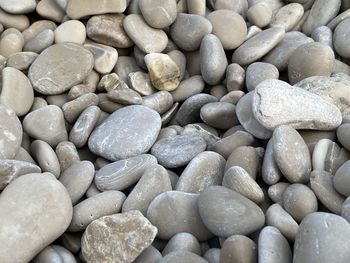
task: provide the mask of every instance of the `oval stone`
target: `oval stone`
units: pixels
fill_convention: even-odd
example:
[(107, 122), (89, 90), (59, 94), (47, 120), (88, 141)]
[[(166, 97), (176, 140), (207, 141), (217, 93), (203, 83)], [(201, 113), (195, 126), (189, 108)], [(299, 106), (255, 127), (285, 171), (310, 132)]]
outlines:
[(336, 28), (334, 32), (334, 47), (338, 54), (343, 57), (345, 58), (349, 58), (350, 57), (350, 53), (349, 44), (350, 44), (349, 39), (345, 36), (349, 35), (349, 33), (350, 19), (345, 19), (347, 20), (342, 21)]
[(149, 25), (154, 28), (164, 28), (171, 25), (175, 20), (177, 15), (176, 0), (165, 0), (161, 1), (153, 0), (139, 0), (139, 6), (140, 10), (144, 18)]
[(36, 91), (42, 94), (47, 95), (61, 94), (69, 89), (73, 86), (83, 81), (91, 71), (94, 65), (94, 61), (92, 53), (78, 44), (66, 42), (68, 43), (62, 43), (51, 46), (43, 51), (33, 63), (29, 69), (28, 76), (32, 83), (35, 90)]
[(107, 159), (114, 161), (119, 159), (123, 159), (145, 153), (151, 148), (159, 133), (161, 126), (161, 118), (157, 112), (141, 105), (135, 105), (133, 106), (128, 106), (116, 111), (100, 124), (92, 133), (88, 141), (89, 149), (94, 153)]

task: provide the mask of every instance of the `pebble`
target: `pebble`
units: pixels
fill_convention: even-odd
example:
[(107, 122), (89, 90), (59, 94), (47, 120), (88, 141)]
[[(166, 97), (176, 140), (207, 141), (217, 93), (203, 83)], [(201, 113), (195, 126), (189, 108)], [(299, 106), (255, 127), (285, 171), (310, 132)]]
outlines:
[(262, 262), (285, 263), (292, 263), (293, 256), (291, 249), (287, 240), (281, 233), (278, 229), (272, 226), (265, 226), (261, 231), (259, 235), (258, 247), (259, 261)]
[(327, 27), (328, 27), (333, 31), (337, 26), (340, 23), (350, 17), (350, 12), (348, 8), (347, 10), (346, 10), (338, 15), (330, 21), (327, 25)]
[(22, 33), (24, 40), (25, 43), (32, 39), (41, 32), (47, 29), (54, 31), (57, 27), (56, 23), (52, 22), (54, 21), (46, 20), (39, 20), (30, 25), (28, 28), (28, 25)]
[(281, 204), (283, 203), (283, 194), (285, 190), (290, 184), (291, 183), (283, 182), (279, 182), (273, 185), (268, 188), (268, 194), (271, 200), (276, 203)]
[(272, 64), (267, 63), (263, 62), (256, 62), (249, 65), (246, 70), (246, 82), (247, 90), (250, 91), (254, 90), (258, 85), (259, 84), (265, 80), (270, 79), (278, 79), (279, 77), (279, 72), (277, 68)]
[(8, 57), (18, 52), (22, 51), (22, 49), (24, 45), (24, 40), (22, 35), (20, 31), (14, 28), (9, 28), (4, 31), (1, 35), (0, 40), (0, 54), (5, 57)]
[(203, 78), (205, 82), (211, 85), (215, 85), (219, 83), (225, 75), (226, 69), (228, 64), (224, 49), (221, 43), (219, 38), (212, 34), (207, 34), (201, 41), (200, 49), (200, 53), (201, 73)]
[(47, 247), (38, 254), (33, 261), (35, 263), (42, 263), (50, 261), (67, 262), (75, 263), (77, 262), (74, 256), (70, 251), (65, 248), (61, 246), (56, 245), (52, 245)]
[(333, 185), (337, 192), (343, 195), (344, 196), (350, 196), (349, 183), (350, 185), (350, 177), (348, 171), (350, 164), (349, 160), (348, 162), (347, 160), (343, 165), (342, 164), (336, 172), (333, 178)]
[(350, 23), (350, 19), (345, 19), (345, 20), (338, 24), (334, 31), (334, 47), (337, 53), (341, 56), (345, 58), (349, 58), (350, 56), (350, 49), (348, 48), (349, 44), (349, 40), (345, 36), (349, 34), (349, 30), (348, 28)]
[(27, 16), (23, 15), (10, 14), (2, 10), (0, 10), (0, 23), (6, 28), (15, 28), (21, 31), (22, 31), (29, 27), (30, 23), (29, 19)]
[(320, 171), (314, 170), (310, 175), (310, 182), (311, 188), (318, 199), (324, 206), (332, 212), (341, 215), (342, 205), (345, 199), (342, 195), (337, 192), (333, 184), (335, 177), (331, 173), (324, 171)]
[(235, 107), (235, 106), (230, 103), (224, 102), (211, 102), (213, 103), (208, 103), (203, 106), (200, 111), (200, 116), (203, 121), (208, 125), (215, 128), (222, 129), (228, 129), (238, 124), (238, 120), (236, 116)]
[(299, 3), (290, 3), (280, 8), (275, 15), (272, 20), (270, 24), (271, 27), (280, 27), (284, 28), (286, 32), (291, 31), (297, 24), (301, 19), (302, 18), (304, 13), (304, 9), (302, 5)]
[(240, 15), (233, 11), (221, 9), (222, 10), (216, 10), (212, 12), (207, 15), (207, 19), (211, 22), (212, 26), (212, 34), (216, 35), (219, 39), (224, 49), (229, 50), (234, 49), (240, 46), (245, 40), (247, 33), (247, 26), (244, 20)]
[[(81, 45), (67, 42), (69, 43), (62, 43), (51, 46), (43, 51), (33, 63), (29, 69), (28, 76), (32, 83), (34, 90), (42, 94), (47, 95), (61, 94), (73, 86), (80, 83), (91, 71), (93, 67), (93, 57), (92, 53), (85, 49)], [(56, 67), (58, 63), (60, 66)]]
[(85, 42), (86, 36), (86, 32), (85, 25), (81, 22), (78, 20), (70, 20), (63, 23), (55, 29), (54, 33), (55, 37), (55, 43), (71, 42), (73, 43), (82, 44)]
[(238, 104), (238, 101), (246, 94), (243, 91), (239, 90), (235, 90), (226, 94), (222, 97), (220, 98), (220, 102), (228, 102), (233, 104), (236, 105)]
[(273, 136), (273, 155), (278, 167), (284, 176), (292, 183), (304, 183), (308, 181), (310, 176), (311, 168), (311, 158), (309, 150), (306, 144), (300, 135), (296, 130), (291, 127), (287, 125), (282, 125), (277, 127), (274, 131)]
[(276, 80), (267, 80), (259, 85), (266, 84), (256, 88), (254, 92), (252, 105), (254, 117), (266, 128), (271, 130), (280, 125), (287, 124), (294, 128), (299, 129), (333, 130), (341, 124), (341, 112), (336, 106), (317, 95), (300, 88), (290, 86), (284, 82)]
[(263, 28), (270, 24), (270, 23), (272, 19), (272, 10), (270, 6), (263, 1), (262, 1), (255, 4), (254, 4), (250, 7), (249, 8), (247, 12), (247, 18), (250, 23), (258, 27)]
[(168, 242), (164, 249), (163, 248), (162, 255), (165, 256), (173, 252), (178, 251), (186, 251), (191, 252), (198, 255), (201, 255), (201, 249), (200, 244), (196, 237), (189, 233), (183, 232), (184, 233), (179, 233), (174, 235)]
[(171, 93), (174, 102), (178, 102), (183, 101), (194, 95), (201, 93), (204, 89), (205, 85), (205, 83), (201, 75), (194, 75), (180, 82), (178, 87), (175, 90), (171, 91)]
[(104, 166), (99, 170), (97, 172), (95, 176), (95, 183), (98, 189), (102, 191), (109, 190), (123, 190), (137, 182), (145, 171), (148, 168), (152, 165), (157, 164), (157, 161), (155, 157), (149, 154), (144, 154), (122, 160), (117, 161)]
[(305, 44), (299, 47), (292, 53), (288, 62), (288, 76), (291, 84), (294, 84), (308, 77), (315, 76), (330, 76), (332, 72), (334, 67), (335, 59), (333, 51), (330, 47), (324, 44), (317, 42)]
[(275, 184), (279, 182), (282, 176), (282, 174), (275, 160), (273, 146), (273, 141), (271, 138), (267, 143), (261, 169), (262, 178), (265, 183), (269, 185), (271, 185)]
[(59, 143), (63, 141), (67, 141), (68, 136), (65, 124), (64, 117), (62, 110), (57, 106), (53, 105), (49, 105), (38, 109), (31, 112), (27, 114), (23, 120), (23, 128), (26, 133), (32, 137), (46, 142), (54, 147)]
[(151, 27), (161, 29), (170, 26), (175, 20), (177, 15), (176, 0), (167, 0), (160, 2), (156, 0), (139, 0), (139, 7), (142, 14), (145, 20)]
[[(52, 174), (46, 173), (43, 174), (35, 173), (23, 175), (11, 183), (2, 191), (0, 199), (0, 206), (2, 213), (0, 220), (1, 224), (0, 249), (0, 262), (28, 262), (43, 249), (59, 237), (65, 231), (69, 224), (72, 217), (72, 206), (70, 198), (66, 190), (62, 184), (58, 182)], [(21, 253), (17, 253), (19, 244), (21, 248)], [(27, 236), (30, 236), (30, 242), (28, 242)]]
[(243, 69), (240, 65), (236, 63), (232, 63), (227, 66), (226, 73), (226, 87), (228, 91), (229, 92), (238, 90), (242, 90), (244, 85), (245, 77), (245, 69)]
[[(157, 228), (152, 225), (139, 211), (130, 211), (125, 213), (106, 216), (93, 221), (87, 228), (82, 237), (82, 252), (85, 260), (89, 262), (103, 261), (104, 262), (133, 262), (142, 252), (146, 248), (152, 243), (157, 233)], [(114, 246), (110, 246), (111, 243), (116, 245)]]
[(315, 146), (312, 153), (312, 166), (314, 170), (325, 170), (325, 161), (330, 148), (331, 148), (333, 143), (331, 140), (327, 139), (322, 139), (318, 141)]
[(168, 42), (168, 38), (166, 34), (163, 30), (150, 27), (142, 17), (142, 16), (135, 14), (130, 14), (124, 18), (123, 22), (123, 26), (125, 31), (130, 38), (138, 47), (142, 51), (146, 53), (160, 53), (165, 49)]
[(131, 72), (128, 76), (128, 80), (130, 84), (130, 88), (131, 88), (136, 91), (140, 94), (144, 96), (150, 95), (156, 92), (157, 91), (153, 86), (150, 79), (149, 75), (140, 71), (136, 71), (138, 72)]
[(338, 127), (337, 132), (337, 138), (339, 142), (340, 142), (342, 146), (348, 150), (350, 149), (350, 146), (348, 138), (349, 138), (349, 132), (348, 132), (350, 128), (350, 124), (346, 123), (344, 123)]
[(220, 237), (227, 237), (236, 234), (248, 235), (260, 229), (265, 224), (265, 218), (261, 209), (253, 202), (241, 195), (223, 186), (210, 186), (200, 193), (198, 200), (198, 207), (199, 213), (204, 223), (212, 233)]
[(125, 14), (103, 14), (101, 15), (92, 16), (88, 21), (86, 25), (86, 32), (88, 37), (94, 41), (98, 43), (106, 45), (117, 48), (127, 48), (133, 46), (133, 41), (129, 37), (125, 31), (123, 27), (123, 22), (125, 18)]
[(247, 237), (242, 235), (232, 235), (226, 239), (222, 245), (220, 255), (220, 259), (218, 262), (222, 263), (237, 262), (258, 263), (258, 250), (257, 246), (254, 241)]
[(167, 240), (174, 236), (175, 234), (185, 232), (189, 233), (195, 236), (198, 240), (202, 241), (210, 239), (213, 235), (204, 225), (198, 212), (197, 205), (199, 194), (181, 192), (179, 191), (168, 191), (159, 195), (152, 200), (147, 212), (147, 217), (151, 222), (151, 223), (157, 227), (158, 231), (158, 238)]
[(209, 263), (219, 263), (220, 261), (221, 253), (221, 249), (217, 248), (211, 248), (205, 252), (203, 256)]
[(176, 185), (175, 190), (180, 191), (192, 193), (198, 193), (202, 191), (206, 188), (211, 185), (220, 185), (223, 179), (225, 164), (225, 159), (220, 155), (214, 152), (210, 151), (204, 151), (193, 158), (182, 173)]
[(162, 259), (162, 255), (156, 248), (151, 245), (145, 249), (143, 251), (135, 260), (134, 263), (152, 263), (157, 262)]
[(59, 161), (60, 165), (62, 171), (66, 170), (69, 167), (75, 162), (80, 160), (80, 158), (77, 150), (75, 146), (72, 142), (68, 141), (63, 141), (58, 144), (55, 149), (56, 155)]
[(315, 28), (311, 35), (311, 37), (317, 42), (323, 43), (324, 44), (332, 48), (333, 48), (333, 33), (331, 29), (326, 26), (322, 26)]
[[(116, 111), (103, 121), (92, 133), (88, 142), (89, 148), (93, 153), (110, 160), (116, 160), (130, 157), (145, 153), (151, 148), (157, 137), (161, 127), (161, 120), (158, 113), (146, 107), (139, 105), (135, 105), (133, 106), (128, 106)], [(119, 128), (123, 126), (123, 130)], [(144, 131), (141, 133), (138, 131)]]
[[(236, 2), (235, 3), (229, 0), (217, 0), (219, 1), (212, 2), (212, 5), (215, 10), (224, 9), (228, 9), (234, 11), (238, 13), (244, 17), (248, 9), (248, 1), (246, 0), (240, 0)], [(209, 2), (211, 2), (210, 0)]]
[(25, 44), (23, 48), (24, 51), (34, 52), (39, 54), (40, 53), (44, 50), (50, 46), (54, 43), (54, 33), (53, 31), (49, 29), (46, 29), (42, 31), (33, 38), (27, 42)]
[(294, 262), (306, 263), (307, 262), (316, 262), (323, 263), (330, 262), (339, 263), (346, 262), (350, 255), (350, 251), (347, 249), (350, 244), (348, 238), (347, 238), (350, 233), (350, 224), (343, 218), (333, 214), (321, 212), (317, 212), (309, 215), (304, 219), (300, 225), (294, 245)]
[(34, 92), (31, 84), (28, 78), (22, 72), (17, 69), (11, 67), (7, 67), (2, 70), (2, 87), (0, 97), (0, 102), (4, 105), (14, 110), (17, 116), (22, 116), (29, 112), (34, 100)]
[(7, 58), (7, 64), (6, 62), (7, 67), (9, 67), (13, 68), (26, 72), (35, 59), (37, 58), (38, 54), (37, 54), (33, 52), (19, 52), (12, 55)]
[(35, 10), (36, 6), (36, 1), (34, 0), (23, 0), (9, 1), (3, 0), (1, 1), (0, 2), (0, 7), (6, 12), (13, 14), (22, 14), (29, 13)]
[(213, 27), (209, 20), (204, 17), (199, 15), (182, 13), (178, 13), (175, 22), (171, 25), (170, 30), (170, 35), (175, 44), (180, 48), (185, 51), (194, 51), (199, 48), (202, 40), (206, 35), (212, 33)]
[(73, 211), (73, 217), (68, 228), (68, 231), (73, 232), (83, 231), (91, 222), (104, 216), (111, 215), (121, 212), (120, 211), (123, 203), (126, 197), (124, 193), (117, 191), (104, 191), (86, 199), (80, 202), (74, 206)]
[(232, 58), (232, 62), (237, 63), (242, 66), (247, 65), (260, 59), (275, 47), (284, 37), (285, 33), (284, 29), (277, 27), (266, 29), (249, 39), (245, 42), (238, 48), (234, 52)]
[(124, 85), (117, 88), (112, 89), (107, 91), (107, 96), (111, 101), (124, 105), (137, 105), (142, 104), (142, 99), (140, 95), (135, 91), (127, 87), (127, 85)]
[(349, 207), (350, 209), (349, 202), (350, 198), (348, 198), (350, 197), (346, 198), (342, 205), (341, 210), (341, 216), (344, 218), (349, 222), (350, 222), (350, 214)]
[(208, 261), (207, 261), (201, 257), (191, 252), (185, 251), (177, 251), (170, 253), (160, 260), (159, 263), (168, 263), (185, 262), (183, 261), (190, 263), (208, 263)]
[(118, 53), (116, 49), (112, 47), (101, 44), (85, 44), (84, 47), (91, 51), (94, 57), (94, 68), (98, 73), (103, 74), (107, 74), (111, 72), (116, 64), (118, 59)]

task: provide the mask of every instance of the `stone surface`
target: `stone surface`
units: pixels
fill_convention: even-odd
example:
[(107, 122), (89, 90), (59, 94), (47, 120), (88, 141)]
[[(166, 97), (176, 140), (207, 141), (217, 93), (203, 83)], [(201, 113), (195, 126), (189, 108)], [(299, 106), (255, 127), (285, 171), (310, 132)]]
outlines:
[(21, 0), (9, 1), (3, 0), (1, 1), (0, 2), (0, 7), (6, 12), (13, 14), (20, 14), (29, 13), (35, 10), (36, 6), (36, 1), (34, 0)]
[(235, 106), (233, 104), (225, 102), (212, 102), (214, 103), (209, 103), (203, 106), (200, 111), (200, 116), (203, 121), (208, 125), (215, 128), (220, 129), (226, 130), (234, 126), (235, 125), (239, 124), (236, 114), (235, 110)]
[(256, 62), (249, 65), (246, 70), (246, 82), (247, 90), (250, 91), (254, 90), (259, 84), (265, 80), (270, 79), (278, 79), (279, 77), (279, 72), (277, 68), (273, 65), (268, 63), (262, 62)]
[[(35, 173), (21, 176), (8, 185), (5, 190), (1, 193), (0, 202), (0, 206), (2, 213), (0, 220), (0, 238), (1, 242), (0, 251), (0, 261), (5, 263), (10, 262), (28, 262), (37, 254), (48, 245), (58, 238), (64, 232), (68, 226), (72, 217), (72, 205), (68, 193), (61, 183), (59, 183), (53, 175), (48, 173), (40, 174)], [(21, 248), (21, 253), (18, 253), (18, 244)], [(27, 241), (30, 237), (30, 242)]]
[[(220, 255), (220, 259), (216, 262), (224, 263), (235, 262), (239, 262), (256, 263), (258, 259), (258, 250), (257, 246), (254, 241), (247, 237), (242, 235), (232, 235), (223, 242)], [(210, 261), (210, 263), (216, 263), (211, 261)]]
[(341, 166), (339, 168), (336, 172), (333, 178), (333, 185), (337, 192), (343, 195), (344, 196), (350, 196), (350, 175), (349, 173), (350, 161), (347, 161)]
[(349, 43), (349, 41), (347, 37), (346, 39), (346, 35), (349, 34), (349, 25), (350, 21), (348, 18), (337, 25), (334, 32), (334, 47), (337, 53), (340, 55), (345, 58), (349, 58), (350, 56), (350, 51), (348, 47)]
[(98, 73), (102, 74), (106, 74), (110, 73), (116, 64), (118, 59), (118, 53), (116, 49), (112, 47), (105, 45), (99, 44), (95, 43), (97, 44), (85, 44), (84, 47), (91, 51), (94, 56), (94, 68)]
[(175, 21), (177, 14), (176, 4), (176, 0), (166, 0), (160, 2), (156, 0), (139, 0), (139, 6), (140, 10), (144, 18), (149, 25), (154, 28), (164, 28), (171, 25)]
[(18, 52), (8, 57), (6, 65), (9, 67), (15, 68), (22, 71), (27, 71), (30, 66), (37, 57), (39, 55), (33, 52)]
[(189, 233), (183, 232), (184, 233), (179, 233), (174, 235), (168, 242), (164, 249), (163, 248), (162, 255), (164, 256), (175, 251), (186, 251), (194, 253), (198, 255), (201, 255), (201, 249), (199, 241), (193, 235)]
[[(143, 106), (136, 105), (134, 106), (128, 106), (116, 111), (100, 124), (92, 133), (89, 139), (89, 149), (94, 153), (110, 160), (115, 160), (122, 159), (138, 155), (147, 152), (151, 147), (157, 138), (161, 125), (161, 120), (159, 114), (156, 112)], [(123, 126), (123, 130), (119, 128)]]
[(298, 3), (291, 3), (286, 5), (279, 9), (272, 20), (270, 24), (273, 27), (280, 27), (284, 28), (286, 32), (287, 32), (293, 29), (301, 19), (304, 13), (304, 9), (302, 5)]
[[(82, 252), (85, 259), (89, 262), (103, 261), (104, 262), (131, 262), (139, 256), (145, 248), (147, 248), (153, 241), (157, 233), (157, 228), (152, 225), (139, 211), (131, 211), (125, 213), (106, 216), (93, 221), (87, 228), (82, 237)], [(110, 246), (111, 243), (116, 245)]]
[(50, 46), (54, 43), (54, 32), (50, 29), (46, 29), (42, 31), (30, 40), (27, 42), (25, 44), (23, 48), (24, 52), (25, 51), (40, 53), (44, 50)]
[(67, 90), (73, 86), (80, 83), (90, 72), (93, 66), (93, 56), (91, 52), (85, 49), (80, 45), (72, 43), (61, 43), (52, 46), (43, 51), (30, 67), (28, 75), (35, 90), (41, 94), (48, 95), (60, 94)]
[(171, 253), (170, 253), (164, 257), (158, 262), (161, 263), (170, 263), (183, 262), (185, 261), (189, 263), (208, 263), (208, 261), (197, 255), (191, 252), (185, 251), (175, 251)]
[(56, 28), (54, 32), (55, 36), (55, 43), (70, 42), (79, 44), (83, 44), (85, 42), (86, 36), (86, 29), (84, 24), (78, 20), (70, 20), (63, 23)]
[(247, 14), (247, 18), (250, 23), (258, 27), (263, 28), (270, 24), (271, 21), (273, 16), (271, 6), (262, 1), (254, 4), (248, 9)]
[(264, 156), (261, 169), (262, 178), (265, 183), (269, 185), (272, 185), (278, 182), (282, 176), (282, 174), (275, 160), (274, 155), (273, 145), (273, 141), (274, 140), (270, 139), (267, 144), (265, 150)]
[(9, 57), (9, 56), (21, 51), (24, 45), (24, 40), (22, 35), (20, 31), (14, 28), (9, 28), (4, 31), (1, 35), (0, 40), (0, 54), (5, 57)]

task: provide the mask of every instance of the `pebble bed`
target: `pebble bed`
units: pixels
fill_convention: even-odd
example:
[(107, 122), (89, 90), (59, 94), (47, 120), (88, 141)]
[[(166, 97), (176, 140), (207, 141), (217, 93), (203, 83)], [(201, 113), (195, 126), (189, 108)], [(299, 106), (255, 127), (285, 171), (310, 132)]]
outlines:
[(350, 261), (350, 0), (0, 0), (0, 263), (343, 263)]

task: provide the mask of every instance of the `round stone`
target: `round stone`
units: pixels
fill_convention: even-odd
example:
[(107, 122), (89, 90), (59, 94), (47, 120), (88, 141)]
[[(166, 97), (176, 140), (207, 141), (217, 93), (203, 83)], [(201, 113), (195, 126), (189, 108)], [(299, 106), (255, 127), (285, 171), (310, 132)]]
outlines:
[(196, 254), (188, 251), (175, 251), (170, 253), (161, 259), (158, 263), (175, 263), (179, 262), (198, 263), (208, 263), (208, 261)]
[(273, 141), (274, 140), (270, 139), (267, 144), (265, 150), (264, 156), (261, 169), (262, 178), (266, 184), (271, 185), (275, 184), (279, 181), (282, 176), (282, 174), (275, 160), (273, 150)]
[(226, 239), (222, 245), (220, 258), (220, 262), (224, 263), (235, 262), (249, 262), (253, 263), (258, 261), (258, 250), (257, 246), (254, 241), (247, 237), (242, 235), (233, 235)]
[(128, 106), (116, 111), (103, 121), (92, 133), (88, 141), (89, 149), (96, 154), (110, 160), (114, 160), (123, 159), (145, 153), (152, 147), (159, 133), (161, 126), (161, 118), (157, 112), (141, 105), (136, 105), (132, 106)]
[(333, 178), (333, 185), (337, 192), (347, 197), (348, 196), (350, 196), (350, 175), (349, 171), (350, 167), (350, 161), (347, 161), (337, 170)]
[(55, 36), (55, 43), (70, 42), (76, 43), (78, 44), (82, 44), (85, 42), (86, 36), (86, 32), (85, 25), (81, 22), (77, 20), (70, 20), (68, 21), (63, 23), (56, 28), (54, 32)]
[(270, 26), (275, 27), (280, 27), (284, 28), (286, 32), (292, 30), (302, 18), (304, 13), (304, 8), (301, 4), (297, 3), (290, 3), (280, 8), (275, 15), (272, 20), (270, 24)]
[(140, 10), (144, 18), (149, 25), (154, 28), (164, 28), (171, 25), (175, 20), (177, 15), (176, 0), (164, 0), (160, 2), (156, 0), (139, 0), (139, 6)]
[(183, 232), (184, 233), (179, 233), (174, 235), (168, 242), (164, 249), (163, 248), (162, 255), (164, 256), (175, 251), (186, 251), (194, 253), (198, 255), (201, 255), (201, 249), (200, 244), (196, 237), (189, 233)]
[(201, 109), (200, 112), (200, 116), (201, 118), (204, 122), (212, 127), (220, 129), (228, 129), (238, 124), (238, 121), (235, 110), (235, 106), (233, 104), (225, 102), (212, 102), (214, 103), (209, 103), (204, 105)]
[(277, 68), (273, 65), (268, 63), (262, 62), (256, 62), (251, 64), (247, 67), (246, 74), (246, 82), (247, 90), (250, 91), (254, 90), (262, 81), (269, 79), (278, 79), (279, 77), (279, 72)]
[(35, 10), (36, 6), (37, 5), (35, 0), (15, 0), (11, 1), (1, 0), (0, 3), (0, 7), (5, 11), (11, 14), (22, 14), (29, 13)]
[(62, 43), (51, 46), (42, 52), (29, 68), (28, 76), (32, 83), (35, 90), (41, 94), (48, 95), (60, 94), (71, 88), (73, 86), (83, 81), (92, 70), (94, 62), (92, 53), (78, 44), (67, 42), (69, 43)]
[(248, 21), (252, 24), (258, 27), (263, 28), (265, 27), (271, 22), (273, 15), (271, 7), (265, 2), (262, 1), (255, 4), (254, 4), (248, 9), (247, 14)]
[(350, 56), (350, 51), (349, 47), (350, 43), (348, 38), (346, 36), (350, 34), (349, 28), (350, 24), (350, 19), (347, 19), (338, 24), (339, 25), (335, 28), (334, 35), (334, 47), (337, 53), (341, 56), (345, 58), (349, 58)]

